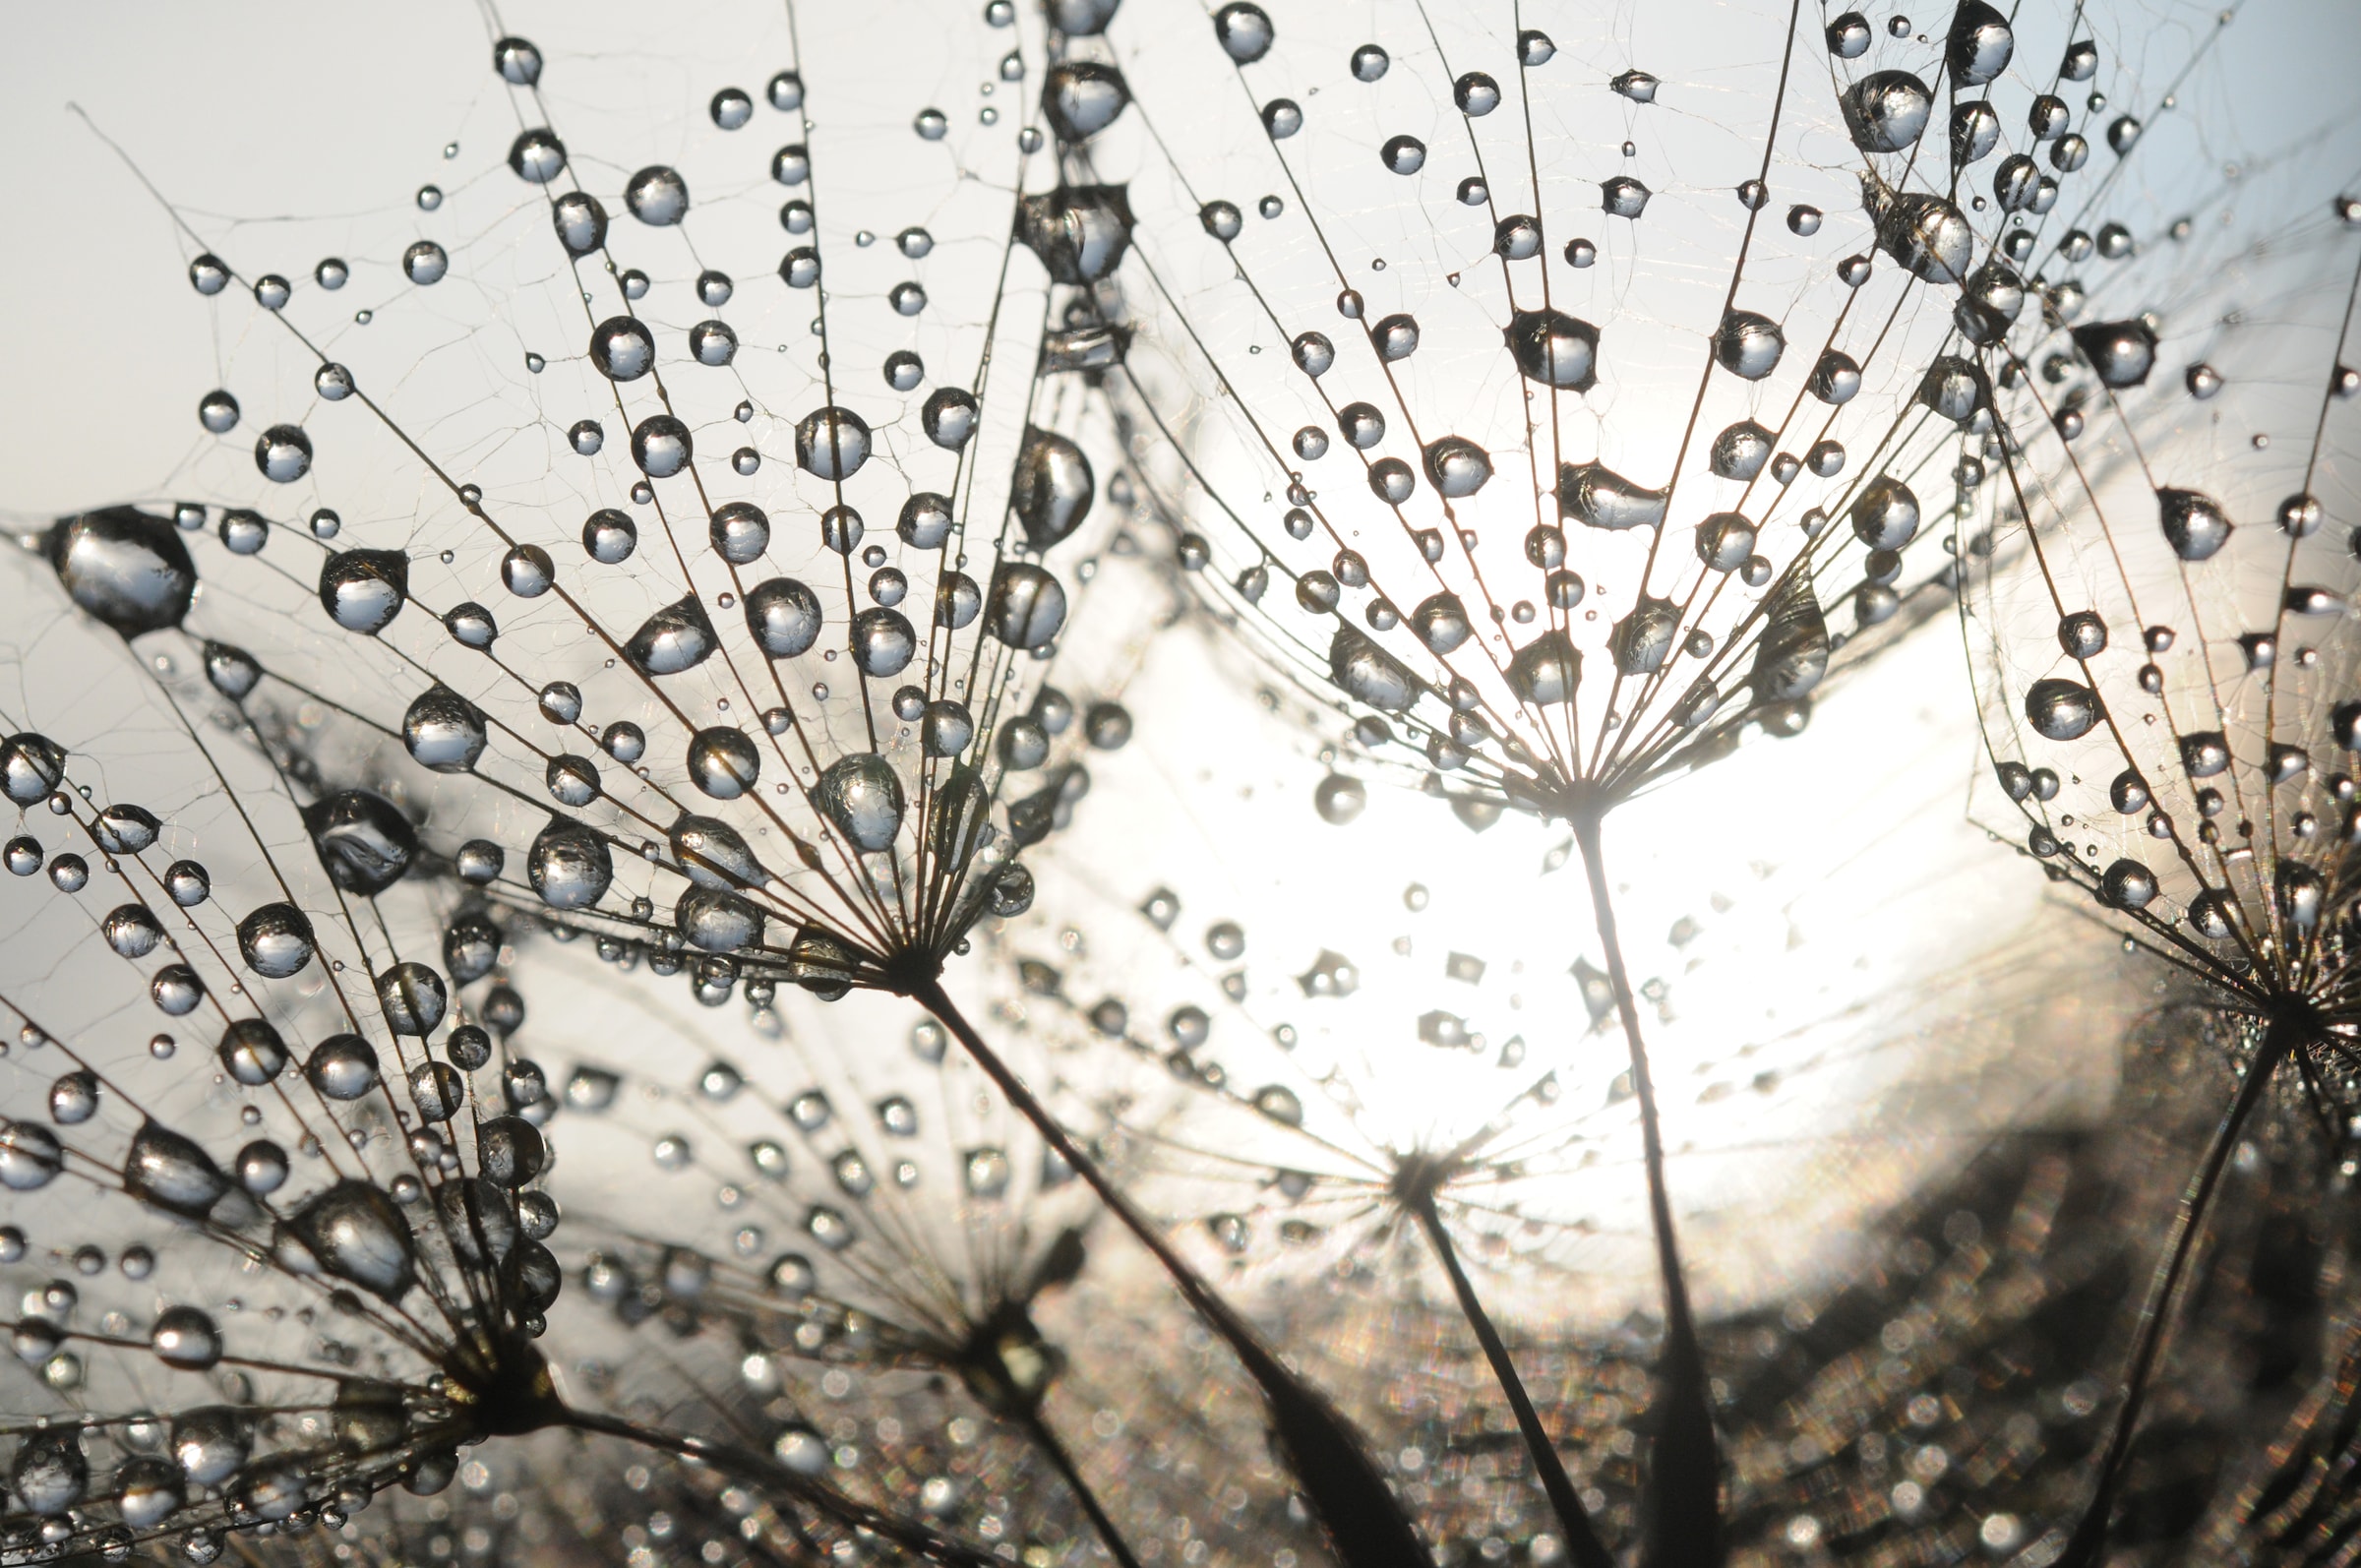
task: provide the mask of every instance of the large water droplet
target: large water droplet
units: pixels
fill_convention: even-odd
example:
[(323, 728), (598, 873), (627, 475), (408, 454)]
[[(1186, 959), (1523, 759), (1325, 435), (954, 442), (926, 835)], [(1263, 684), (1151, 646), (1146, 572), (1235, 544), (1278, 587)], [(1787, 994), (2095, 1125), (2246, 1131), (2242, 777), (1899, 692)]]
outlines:
[(1124, 185), (1062, 186), (1052, 191), (1025, 198), (1020, 204), (1016, 223), (1017, 239), (1035, 254), (1055, 281), (1076, 285), (1093, 283), (1115, 271), (1129, 245), (1133, 221)]
[(849, 843), (865, 853), (890, 848), (904, 813), (904, 797), (898, 775), (882, 757), (862, 752), (845, 756), (828, 765), (813, 788), (814, 805)]
[(2168, 543), (2180, 559), (2197, 563), (2210, 558), (2226, 545), (2234, 527), (2215, 501), (2194, 490), (2164, 488), (2157, 491), (2161, 528)]
[(514, 140), (508, 154), (508, 165), (517, 177), (532, 184), (547, 185), (565, 169), (567, 159), (566, 151), (561, 141), (546, 126), (522, 131)]
[(795, 443), (798, 465), (814, 476), (830, 482), (848, 479), (866, 463), (873, 448), (870, 426), (850, 409), (829, 405), (806, 415), (796, 427)]
[(1275, 29), (1269, 15), (1258, 6), (1243, 0), (1233, 0), (1218, 11), (1213, 19), (1217, 41), (1230, 58), (1241, 65), (1255, 63), (1266, 54), (1275, 40)]
[(1045, 79), (1041, 109), (1058, 139), (1070, 144), (1081, 142), (1114, 122), (1130, 100), (1127, 85), (1117, 67), (1093, 61), (1065, 60), (1053, 65)]
[(11, 1467), (10, 1485), (22, 1506), (34, 1517), (51, 1518), (64, 1514), (83, 1498), (89, 1483), (89, 1465), (81, 1447), (80, 1432), (69, 1427), (33, 1432), (25, 1437)]
[(694, 592), (652, 614), (633, 634), (623, 648), (628, 659), (639, 672), (652, 677), (676, 675), (698, 666), (718, 648), (718, 637), (700, 601)]
[(488, 745), (488, 721), (480, 708), (439, 682), (411, 702), (402, 724), (403, 743), (414, 760), (427, 768), (444, 773), (462, 773), (472, 768)]
[(823, 627), (823, 613), (820, 601), (811, 588), (794, 578), (771, 578), (750, 589), (745, 600), (745, 616), (754, 640), (769, 658), (790, 658), (811, 649)]
[(675, 861), (691, 880), (701, 886), (723, 890), (765, 885), (770, 879), (739, 832), (718, 819), (686, 814), (678, 819), (668, 834)]
[(44, 535), (43, 552), (73, 603), (128, 639), (150, 631), (180, 626), (193, 600), (198, 576), (192, 560), (172, 521), (126, 506), (61, 518)]
[(330, 554), (323, 566), (318, 592), (320, 602), (334, 623), (345, 630), (371, 636), (378, 633), (394, 621), (406, 601), (408, 559), (402, 552), (391, 550), (353, 550)]
[(1749, 678), (1759, 701), (1767, 703), (1793, 701), (1815, 690), (1827, 670), (1831, 649), (1824, 615), (1809, 580), (1798, 571), (1782, 579), (1766, 601), (1763, 628)]
[(1839, 101), (1854, 146), (1867, 152), (1898, 152), (1916, 144), (1931, 115), (1932, 97), (1923, 81), (1908, 72), (1893, 70), (1871, 73), (1844, 92)]
[(2154, 331), (2144, 321), (2136, 319), (2087, 324), (2071, 330), (2075, 343), (2091, 366), (2102, 385), (2114, 390), (2144, 384), (2153, 367), (2157, 342)]
[(272, 979), (287, 978), (303, 970), (315, 953), (315, 937), (309, 919), (291, 903), (275, 902), (260, 906), (238, 923), (237, 937), (240, 952), (248, 967), (257, 974)]
[(151, 1345), (159, 1359), (168, 1365), (187, 1370), (206, 1370), (218, 1363), (224, 1349), (218, 1328), (210, 1314), (193, 1305), (171, 1306), (158, 1314), (151, 1330)]
[(678, 474), (688, 466), (694, 454), (693, 437), (687, 425), (671, 415), (659, 413), (640, 421), (632, 432), (632, 451), (635, 463), (649, 478), (666, 478)]
[(257, 440), (255, 457), (257, 469), (272, 483), (292, 483), (310, 472), (314, 452), (309, 437), (301, 427), (289, 424), (270, 426)]
[(1003, 562), (996, 567), (986, 607), (988, 629), (997, 639), (1016, 648), (1033, 649), (1048, 645), (1063, 626), (1067, 600), (1061, 584), (1044, 569), (1025, 562)]
[(1671, 600), (1643, 596), (1626, 616), (1614, 624), (1608, 641), (1618, 672), (1626, 676), (1652, 673), (1661, 668), (1670, 654), (1679, 626), (1679, 609)]
[(896, 610), (879, 607), (867, 610), (854, 617), (851, 645), (854, 661), (865, 675), (881, 678), (896, 675), (909, 666), (917, 650), (916, 633), (908, 619)]
[(1087, 457), (1073, 441), (1054, 432), (1028, 426), (1011, 480), (1010, 504), (1024, 531), (1029, 547), (1043, 553), (1072, 533), (1088, 515), (1095, 497), (1095, 477)]
[(527, 876), (535, 892), (549, 906), (563, 911), (593, 906), (612, 882), (613, 869), (610, 849), (604, 837), (584, 823), (555, 815), (534, 840), (527, 854)]
[(1716, 360), (1726, 370), (1744, 380), (1759, 381), (1769, 376), (1777, 367), (1786, 345), (1779, 324), (1755, 312), (1732, 308), (1726, 311), (1712, 339)]
[(1423, 454), (1426, 475), (1439, 494), (1448, 499), (1465, 498), (1482, 489), (1491, 476), (1492, 466), (1488, 452), (1475, 442), (1463, 437), (1453, 435), (1439, 438), (1426, 446)]
[(603, 375), (614, 382), (627, 383), (644, 377), (654, 366), (655, 346), (652, 334), (642, 323), (632, 317), (622, 316), (605, 320), (593, 330), (588, 350), (592, 365)]
[(1596, 461), (1561, 465), (1556, 495), (1561, 511), (1593, 527), (1608, 529), (1655, 526), (1663, 522), (1668, 499), (1665, 491), (1645, 489)]
[(1505, 331), (1506, 344), (1521, 373), (1527, 378), (1553, 388), (1586, 392), (1596, 382), (1599, 331), (1588, 323), (1552, 309), (1516, 311)]
[(2023, 705), (2028, 719), (2038, 733), (2052, 741), (2072, 741), (2088, 733), (2098, 721), (2098, 704), (2093, 691), (2076, 682), (2057, 677), (2035, 681), (2027, 693)]
[(380, 796), (361, 790), (346, 790), (304, 808), (303, 816), (324, 869), (340, 889), (363, 896), (375, 896), (400, 879), (415, 858), (419, 847), (415, 829), (399, 810)]
[(286, 1257), (285, 1236), (294, 1239), (319, 1270), (371, 1292), (389, 1302), (397, 1301), (416, 1280), (414, 1242), (398, 1207), (385, 1191), (367, 1182), (349, 1179), (337, 1182), (306, 1204), (282, 1226), (281, 1257)]
[(1962, 210), (1945, 199), (1921, 193), (1903, 193), (1887, 202), (1877, 223), (1880, 246), (1918, 279), (1940, 285), (1959, 283), (1966, 277), (1974, 250), (1975, 235)]
[(124, 1175), (125, 1189), (131, 1196), (167, 1211), (191, 1217), (203, 1217), (227, 1190), (231, 1184), (205, 1150), (194, 1141), (149, 1119), (133, 1137), (125, 1158)]
[(1749, 481), (1757, 475), (1772, 454), (1773, 433), (1755, 421), (1745, 420), (1725, 429), (1715, 438), (1709, 454), (1709, 468), (1718, 478)]
[(1517, 651), (1512, 657), (1507, 674), (1509, 684), (1519, 700), (1531, 707), (1571, 702), (1580, 684), (1581, 656), (1564, 632), (1551, 630)]
[(597, 253), (604, 245), (608, 228), (608, 216), (601, 203), (585, 193), (569, 192), (552, 204), (553, 224), (562, 246), (569, 256), (578, 259)]
[(2013, 55), (2015, 36), (2006, 17), (1985, 0), (1963, 0), (1956, 11), (1946, 41), (1946, 67), (1956, 84), (1968, 87), (1983, 86), (1999, 78)]
[(625, 193), (626, 207), (641, 221), (652, 226), (669, 226), (679, 224), (689, 209), (689, 195), (685, 181), (675, 169), (665, 165), (651, 165), (636, 172), (627, 183)]
[(1331, 642), (1330, 672), (1335, 684), (1358, 701), (1383, 712), (1406, 711), (1416, 700), (1422, 686), (1410, 670), (1354, 628), (1340, 625)]
[(727, 726), (713, 726), (698, 731), (691, 738), (687, 759), (692, 782), (708, 797), (721, 800), (737, 799), (754, 788), (758, 777), (760, 757), (753, 742), (740, 730)]

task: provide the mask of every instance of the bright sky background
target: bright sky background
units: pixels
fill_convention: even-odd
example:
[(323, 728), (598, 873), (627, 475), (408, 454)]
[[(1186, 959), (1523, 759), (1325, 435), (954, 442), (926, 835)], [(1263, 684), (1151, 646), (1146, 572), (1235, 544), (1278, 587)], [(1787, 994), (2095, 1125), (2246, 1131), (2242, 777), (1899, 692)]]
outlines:
[[(11, 241), (0, 249), (0, 297), (9, 300), (11, 374), (0, 387), (0, 513), (33, 516), (151, 490), (199, 434), (189, 413), (213, 362), (207, 316), (187, 290), (180, 250), (162, 212), (67, 105), (79, 102), (175, 200), (204, 212), (249, 216), (381, 209), (443, 171), (440, 151), (494, 89), (484, 12), (454, 0), (395, 7), (190, 6), (145, 3), (15, 9), (0, 65), (0, 145), (11, 149)], [(2316, 120), (2327, 103), (2361, 114), (2361, 7), (2344, 0), (2250, 0), (2221, 43), (2241, 124), (2219, 128), (2224, 146), (2270, 146), (2280, 122)], [(692, 107), (725, 74), (756, 84), (766, 71), (740, 61), (687, 78), (679, 58), (650, 69), (649, 95), (678, 94), (668, 113)], [(585, 39), (599, 35), (604, 0), (544, 15), (526, 5), (503, 12), (511, 30)], [(700, 15), (745, 15), (749, 1), (664, 8), (691, 57)], [(1120, 29), (1137, 30), (1145, 13), (1201, 28), (1199, 6), (1127, 0)], [(2099, 0), (2119, 30), (2142, 10), (2188, 12), (2177, 0)], [(1577, 31), (1580, 6), (1540, 6), (1528, 19)], [(807, 28), (864, 15), (855, 7), (808, 11)], [(1950, 10), (1938, 0), (1915, 20), (1921, 30), (1937, 27)], [(2346, 158), (2361, 170), (2361, 136), (2353, 137)]]

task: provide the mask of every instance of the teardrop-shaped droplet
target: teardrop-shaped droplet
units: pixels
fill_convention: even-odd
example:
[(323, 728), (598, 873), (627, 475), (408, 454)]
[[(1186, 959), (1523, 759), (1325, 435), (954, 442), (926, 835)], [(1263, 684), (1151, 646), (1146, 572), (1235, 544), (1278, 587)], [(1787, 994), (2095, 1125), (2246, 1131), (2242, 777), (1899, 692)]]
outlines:
[(133, 1137), (125, 1158), (124, 1186), (129, 1195), (167, 1211), (191, 1217), (203, 1217), (229, 1188), (230, 1182), (200, 1144), (149, 1119)]
[(2207, 495), (2188, 489), (2164, 488), (2157, 491), (2161, 528), (2174, 553), (2184, 561), (2199, 562), (2211, 558), (2226, 545), (2234, 527), (2215, 501)]
[(1595, 528), (1615, 529), (1658, 525), (1663, 521), (1668, 501), (1666, 492), (1642, 487), (1595, 461), (1561, 465), (1556, 495), (1561, 511)]
[(694, 592), (650, 615), (626, 642), (624, 652), (635, 668), (651, 677), (671, 676), (697, 667), (717, 649), (718, 638), (700, 600)]
[(1056, 137), (1068, 144), (1080, 143), (1112, 123), (1131, 100), (1127, 86), (1120, 71), (1112, 65), (1086, 60), (1063, 60), (1052, 66), (1045, 79), (1041, 108)]
[(536, 894), (550, 907), (564, 911), (594, 906), (613, 880), (611, 850), (604, 836), (584, 823), (554, 815), (529, 847), (526, 864), (528, 879)]
[(1627, 676), (1653, 673), (1662, 667), (1672, 650), (1680, 620), (1678, 607), (1671, 600), (1643, 596), (1629, 613), (1615, 624), (1609, 635), (1609, 647), (1619, 673)]
[(1488, 481), (1492, 473), (1491, 457), (1480, 445), (1466, 438), (1453, 435), (1439, 438), (1426, 446), (1423, 454), (1426, 476), (1438, 493), (1448, 499), (1458, 499), (1473, 495)]
[(1028, 426), (1011, 480), (1010, 504), (1024, 531), (1029, 547), (1043, 553), (1072, 533), (1089, 514), (1095, 496), (1095, 477), (1086, 455), (1072, 440), (1054, 432)]
[(1749, 678), (1760, 703), (1791, 702), (1812, 693), (1826, 673), (1831, 651), (1825, 616), (1810, 582), (1799, 571), (1782, 579), (1766, 601), (1763, 627)]
[(1984, 0), (1963, 0), (1955, 13), (1946, 42), (1946, 66), (1955, 83), (1973, 88), (1997, 80), (2013, 56), (2015, 37), (2006, 16)]
[(676, 821), (668, 836), (675, 861), (691, 880), (701, 886), (725, 890), (765, 885), (770, 879), (742, 836), (733, 828), (716, 818), (685, 814)]
[(1359, 702), (1382, 712), (1406, 711), (1416, 700), (1422, 686), (1410, 670), (1356, 629), (1340, 625), (1331, 642), (1329, 671), (1336, 685)]
[(986, 606), (987, 628), (998, 640), (1020, 649), (1036, 649), (1052, 643), (1064, 623), (1067, 599), (1061, 584), (1047, 571), (1030, 563), (1004, 561), (996, 567)]
[(319, 1271), (362, 1288), (388, 1301), (397, 1301), (415, 1283), (416, 1254), (409, 1229), (394, 1201), (381, 1187), (349, 1178), (327, 1188), (284, 1223), (284, 1231), (299, 1242)]
[(2133, 319), (2086, 324), (2072, 329), (2073, 339), (2103, 385), (2113, 390), (2143, 385), (2153, 367), (2157, 345), (2156, 333), (2145, 321)]
[(814, 805), (847, 842), (863, 852), (879, 852), (891, 846), (904, 813), (904, 796), (898, 776), (886, 759), (865, 752), (838, 758), (823, 771), (812, 791)]
[(1512, 657), (1507, 674), (1509, 685), (1521, 702), (1534, 707), (1571, 702), (1580, 684), (1581, 656), (1564, 631), (1551, 630), (1517, 651)]

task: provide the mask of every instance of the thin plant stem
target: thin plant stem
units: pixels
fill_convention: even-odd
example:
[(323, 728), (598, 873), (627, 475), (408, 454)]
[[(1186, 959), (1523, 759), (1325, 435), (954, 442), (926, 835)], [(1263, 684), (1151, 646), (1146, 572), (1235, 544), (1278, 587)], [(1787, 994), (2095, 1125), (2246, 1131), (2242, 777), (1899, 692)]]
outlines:
[(1268, 1401), (1273, 1426), (1307, 1500), (1345, 1568), (1431, 1568), (1432, 1559), (1347, 1418), (1286, 1367), (1245, 1321), (1184, 1261), (1158, 1229), (1139, 1212), (969, 1022), (935, 978), (912, 982), (906, 994), (944, 1025), (1014, 1109), (1095, 1192), (1113, 1215), (1154, 1256), (1196, 1314), (1226, 1342)]
[(2305, 1019), (2274, 1019), (2268, 1025), (2234, 1100), (2218, 1126), (2203, 1161), (2182, 1197), (2164, 1254), (2150, 1282), (2125, 1379), (2125, 1395), (2099, 1465), (2091, 1498), (2059, 1560), (2060, 1568), (2092, 1568), (2103, 1559), (2112, 1512), (2150, 1382), (2171, 1325), (2173, 1308), (2220, 1178), (2249, 1119), (2279, 1067), (2309, 1041), (2315, 1026)]
[(1449, 1236), (1439, 1217), (1431, 1191), (1420, 1193), (1410, 1206), (1451, 1282), (1463, 1314), (1483, 1349), (1497, 1382), (1510, 1405), (1538, 1476), (1564, 1532), (1568, 1553), (1581, 1568), (1613, 1568), (1614, 1558), (1602, 1541), (1555, 1448), (1544, 1428), (1505, 1345), (1463, 1269)]
[(1139, 1562), (1059, 1437), (1036, 1410), (1024, 1416), (1022, 1425), (1031, 1441), (1062, 1478), (1091, 1520), (1102, 1540), (1120, 1568), (1140, 1568)]
[(1650, 1207), (1665, 1301), (1665, 1333), (1656, 1379), (1655, 1426), (1649, 1481), (1650, 1503), (1642, 1560), (1647, 1568), (1715, 1568), (1725, 1559), (1720, 1506), (1721, 1455), (1711, 1410), (1710, 1387), (1694, 1326), (1667, 1187), (1659, 1111), (1634, 994), (1622, 953), (1602, 850), (1600, 814), (1586, 810), (1575, 814), (1572, 826), (1589, 883), (1596, 928), (1604, 950), (1611, 989), (1625, 1035), (1633, 1089), (1639, 1112)]

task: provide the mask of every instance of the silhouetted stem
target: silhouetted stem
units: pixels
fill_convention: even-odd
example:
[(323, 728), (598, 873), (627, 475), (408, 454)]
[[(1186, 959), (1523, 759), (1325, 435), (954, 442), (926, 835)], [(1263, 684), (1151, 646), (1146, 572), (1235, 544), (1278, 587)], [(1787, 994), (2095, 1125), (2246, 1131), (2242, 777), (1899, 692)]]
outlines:
[(1590, 888), (1597, 931), (1604, 950), (1610, 984), (1626, 1039), (1630, 1071), (1641, 1123), (1646, 1178), (1665, 1303), (1665, 1335), (1657, 1374), (1656, 1411), (1643, 1565), (1647, 1568), (1718, 1568), (1725, 1556), (1720, 1511), (1721, 1455), (1711, 1413), (1710, 1388), (1694, 1327), (1665, 1173), (1665, 1156), (1657, 1101), (1636, 1003), (1621, 949), (1603, 858), (1598, 814), (1578, 813), (1572, 825)]
[(1430, 1193), (1423, 1193), (1411, 1206), (1450, 1280), (1463, 1314), (1476, 1335), (1510, 1405), (1538, 1476), (1564, 1532), (1568, 1553), (1581, 1568), (1613, 1568), (1614, 1559), (1601, 1540), (1513, 1363), (1507, 1349), (1463, 1269)]
[(1029, 1437), (1059, 1473), (1087, 1514), (1109, 1551), (1120, 1568), (1140, 1568), (1140, 1564), (1123, 1538), (1118, 1527), (1086, 1480), (1055, 1430), (1035, 1412), (1026, 1417), (1023, 1423)]
[(907, 994), (948, 1029), (1014, 1109), (1094, 1191), (1119, 1222), (1155, 1257), (1192, 1309), (1226, 1343), (1268, 1401), (1274, 1428), (1306, 1500), (1346, 1568), (1432, 1568), (1431, 1559), (1361, 1440), (1344, 1417), (1280, 1362), (1243, 1319), (1204, 1282), (1152, 1224), (1138, 1211), (971, 1025), (936, 980), (913, 982)]
[(2175, 1299), (2192, 1258), (2220, 1177), (2249, 1118), (2280, 1066), (2311, 1038), (2313, 1026), (2307, 1020), (2274, 1020), (2268, 1026), (2233, 1102), (2218, 1126), (2201, 1166), (2183, 1195), (2165, 1252), (2150, 1283), (2125, 1379), (2125, 1396), (2100, 1463), (2091, 1498), (2059, 1561), (2059, 1568), (2093, 1568), (2102, 1560), (2114, 1503), (2149, 1384), (2169, 1331)]
[(927, 1528), (864, 1504), (752, 1450), (645, 1427), (612, 1416), (568, 1408), (558, 1419), (574, 1429), (617, 1437), (640, 1446), (697, 1461), (747, 1483), (790, 1496), (817, 1509), (839, 1525), (867, 1530), (910, 1551), (967, 1568), (1006, 1568), (1003, 1562), (986, 1551), (957, 1542)]

